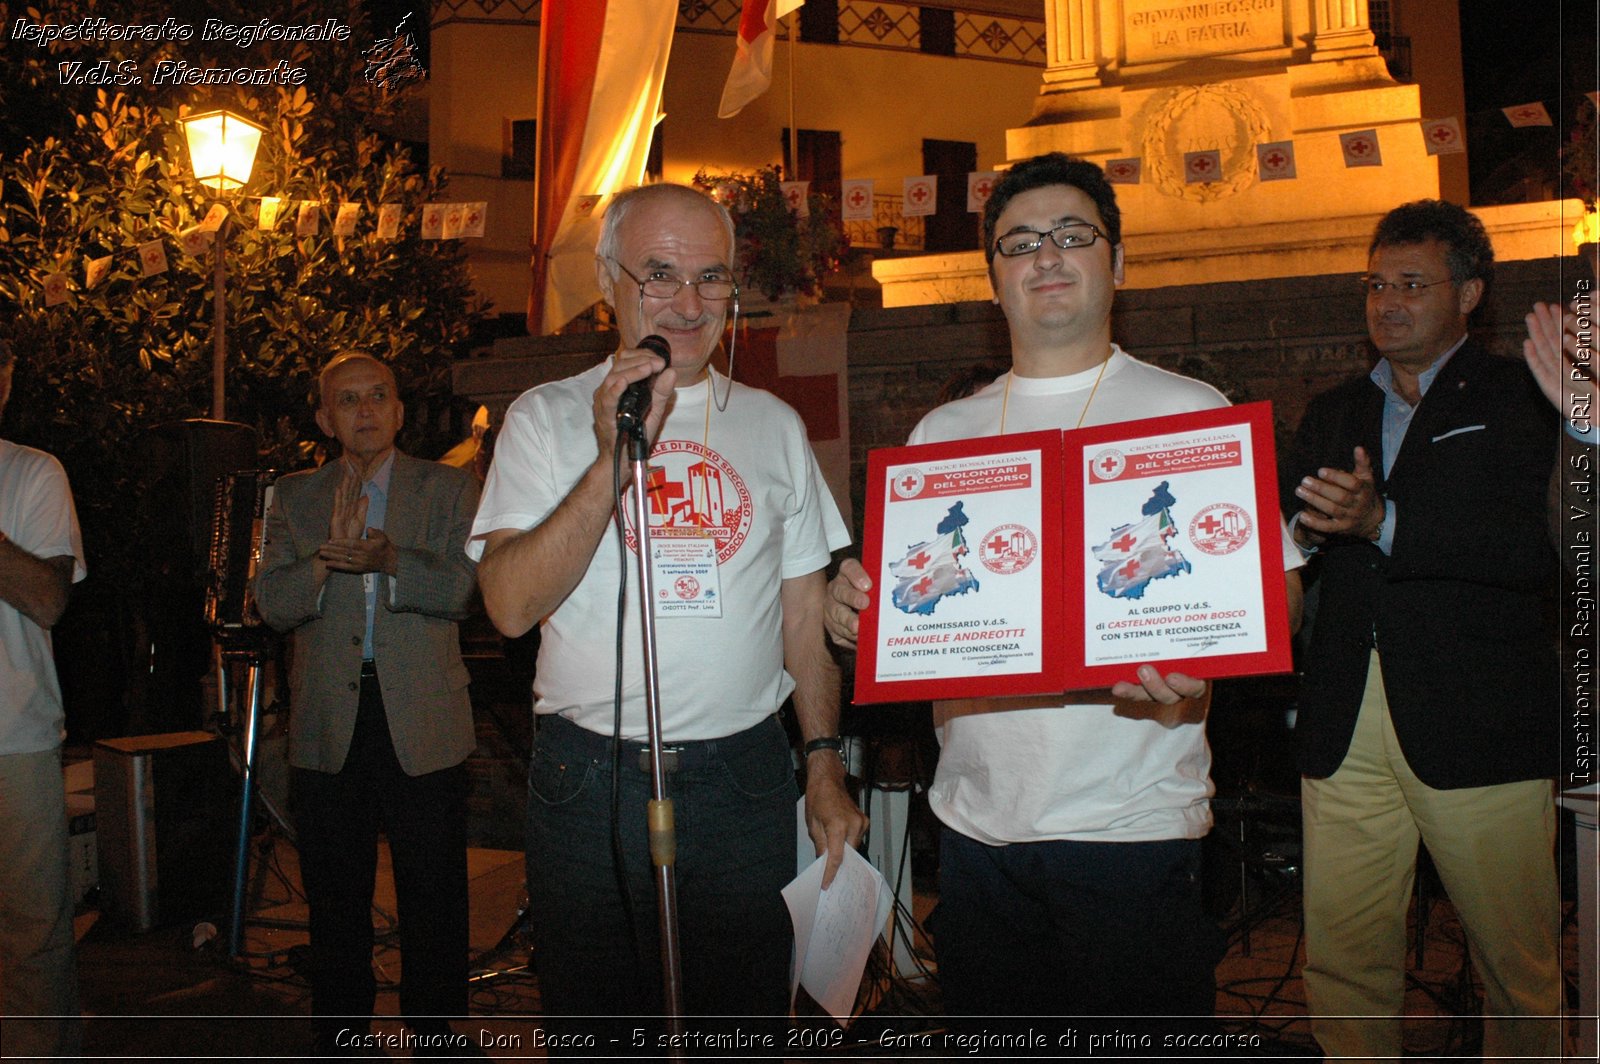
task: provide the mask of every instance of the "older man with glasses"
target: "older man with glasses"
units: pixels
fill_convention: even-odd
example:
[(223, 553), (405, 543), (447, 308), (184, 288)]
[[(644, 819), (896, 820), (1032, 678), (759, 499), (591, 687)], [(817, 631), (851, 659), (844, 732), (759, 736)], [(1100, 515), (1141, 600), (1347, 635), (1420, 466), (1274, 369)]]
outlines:
[[(507, 636), (542, 625), (535, 689), (538, 726), (530, 767), (527, 867), (541, 1003), (574, 1048), (655, 1051), (661, 1032), (637, 1019), (663, 1012), (656, 907), (644, 812), (649, 793), (644, 673), (634, 604), (628, 608), (621, 650), (614, 647), (620, 586), (637, 603), (633, 532), (613, 520), (619, 406), (629, 386), (649, 381), (648, 413), (633, 412), (653, 446), (647, 490), (651, 541), (674, 568), (655, 570), (658, 661), (667, 788), (677, 816), (676, 877), (685, 1011), (695, 1017), (784, 1017), (792, 933), (780, 889), (795, 875), (795, 768), (778, 711), (790, 695), (806, 752), (806, 813), (811, 840), (829, 857), (828, 878), (866, 825), (847, 792), (837, 732), (839, 678), (823, 636), (824, 568), (848, 536), (794, 411), (770, 394), (735, 383), (710, 366), (730, 309), (737, 313), (734, 231), (726, 210), (693, 188), (658, 184), (622, 193), (607, 208), (595, 258), (598, 289), (616, 311), (620, 342), (617, 355), (582, 374), (526, 392), (509, 408), (468, 550), (482, 555), (479, 577), (489, 615)], [(670, 347), (670, 364), (640, 343), (654, 333)], [(624, 1024), (584, 1026), (571, 1017), (629, 1017)]]

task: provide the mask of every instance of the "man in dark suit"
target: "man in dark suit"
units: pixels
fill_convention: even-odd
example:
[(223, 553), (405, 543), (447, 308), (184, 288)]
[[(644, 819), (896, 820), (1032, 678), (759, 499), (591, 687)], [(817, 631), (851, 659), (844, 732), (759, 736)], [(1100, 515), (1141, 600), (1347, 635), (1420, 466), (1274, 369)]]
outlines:
[(403, 455), (393, 445), (405, 413), (393, 374), (385, 364), (364, 354), (343, 354), (321, 373), (319, 427), (342, 445), (343, 455), (319, 469), (278, 480), (256, 592), (262, 617), (291, 638), (291, 746), (302, 876), (311, 911), (312, 1011), (319, 1050), (336, 1052), (362, 1048), (375, 1001), (371, 907), (380, 827), (389, 838), (396, 888), (403, 973), (400, 1003), (420, 1053), (464, 1048), (446, 1021), (465, 1014), (468, 947), (465, 760), (475, 746), (467, 673), (459, 652), (457, 622), (467, 615), (476, 568), (463, 551), (478, 497), (477, 483), (463, 471)]
[(1329, 1056), (1369, 1058), (1400, 1056), (1406, 919), (1419, 839), (1426, 845), (1462, 923), (1485, 994), (1484, 1056), (1559, 1057), (1561, 982), (1557, 953), (1559, 894), (1553, 861), (1554, 821), (1551, 780), (1559, 765), (1559, 683), (1547, 603), (1557, 571), (1546, 533), (1545, 490), (1556, 449), (1556, 422), (1523, 363), (1493, 356), (1467, 339), (1467, 321), (1490, 280), (1494, 255), (1482, 224), (1462, 207), (1423, 200), (1390, 211), (1376, 229), (1363, 282), (1369, 333), (1381, 358), (1372, 372), (1312, 400), (1283, 466), (1283, 500), (1297, 544), (1310, 554), (1322, 595), (1308, 652), (1298, 719), (1305, 839), (1306, 986), (1313, 1032)]

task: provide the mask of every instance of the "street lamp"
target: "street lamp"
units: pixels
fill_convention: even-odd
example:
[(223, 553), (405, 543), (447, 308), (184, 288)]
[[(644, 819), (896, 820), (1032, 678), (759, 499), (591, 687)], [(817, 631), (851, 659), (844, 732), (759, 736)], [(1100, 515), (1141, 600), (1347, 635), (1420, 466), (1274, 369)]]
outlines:
[[(249, 180), (264, 127), (226, 110), (216, 110), (181, 119), (196, 181), (216, 191), (218, 197), (243, 187)], [(225, 245), (228, 222), (225, 218), (214, 237), (213, 288), (213, 382), (212, 417), (220, 421), (225, 417), (226, 291)]]

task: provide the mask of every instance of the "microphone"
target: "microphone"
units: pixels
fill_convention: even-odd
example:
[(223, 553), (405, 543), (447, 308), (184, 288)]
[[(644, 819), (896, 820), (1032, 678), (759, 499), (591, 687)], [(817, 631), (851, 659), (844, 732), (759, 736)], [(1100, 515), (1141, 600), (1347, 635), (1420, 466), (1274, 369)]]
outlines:
[[(651, 406), (652, 397), (651, 386), (655, 376), (631, 383), (625, 390), (618, 403), (616, 416), (619, 429), (634, 432), (642, 432), (644, 420)], [(668, 342), (657, 334), (651, 334), (642, 338), (636, 346), (659, 356), (670, 366), (671, 352)]]

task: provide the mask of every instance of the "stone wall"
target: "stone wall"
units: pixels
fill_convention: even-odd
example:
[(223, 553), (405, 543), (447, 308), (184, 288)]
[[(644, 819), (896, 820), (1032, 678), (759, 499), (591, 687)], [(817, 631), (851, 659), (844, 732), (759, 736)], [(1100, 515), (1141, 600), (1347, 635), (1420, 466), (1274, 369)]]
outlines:
[[(1236, 402), (1273, 401), (1280, 438), (1293, 431), (1309, 398), (1372, 365), (1355, 274), (1333, 275), (1119, 291), (1113, 317), (1114, 338), (1137, 357), (1210, 382)], [(904, 308), (855, 308), (850, 325), (849, 350), (852, 493), (859, 522), (868, 450), (901, 444), (948, 379), (986, 356), (1009, 356), (1008, 332), (998, 306), (968, 302)], [(608, 334), (501, 341), (489, 357), (466, 360), (455, 365), (455, 392), (485, 401), (498, 416), (522, 389), (575, 372), (616, 342)], [(1475, 319), (1476, 335), (1498, 353), (1520, 357), (1524, 315), (1534, 301), (1572, 296), (1578, 258), (1512, 261), (1501, 264), (1488, 300)]]

